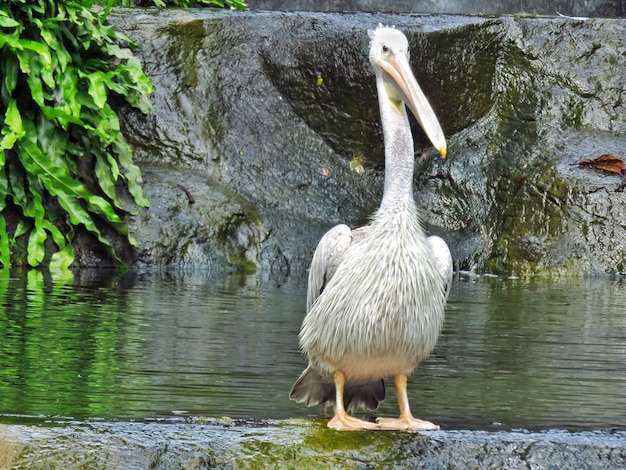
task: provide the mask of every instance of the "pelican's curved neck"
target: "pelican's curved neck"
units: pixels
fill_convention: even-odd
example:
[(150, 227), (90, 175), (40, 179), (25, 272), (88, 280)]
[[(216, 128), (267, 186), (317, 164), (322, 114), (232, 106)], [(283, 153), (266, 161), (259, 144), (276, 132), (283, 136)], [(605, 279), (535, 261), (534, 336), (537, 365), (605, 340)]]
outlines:
[(384, 191), (380, 209), (405, 207), (409, 204), (413, 204), (414, 143), (404, 103), (397, 103), (398, 107), (393, 104), (389, 98), (383, 80), (382, 76), (377, 76), (377, 83), (380, 111), (383, 130), (385, 155), (385, 170)]

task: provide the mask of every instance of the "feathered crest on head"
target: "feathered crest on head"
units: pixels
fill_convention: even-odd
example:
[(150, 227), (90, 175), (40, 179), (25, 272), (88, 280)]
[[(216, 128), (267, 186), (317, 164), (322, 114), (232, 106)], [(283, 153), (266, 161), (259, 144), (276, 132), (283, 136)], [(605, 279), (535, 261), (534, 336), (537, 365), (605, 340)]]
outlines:
[(386, 26), (381, 23), (379, 23), (376, 29), (372, 30), (368, 30), (368, 35), (370, 39), (373, 39), (377, 31), (381, 29), (395, 29), (395, 25), (390, 26)]

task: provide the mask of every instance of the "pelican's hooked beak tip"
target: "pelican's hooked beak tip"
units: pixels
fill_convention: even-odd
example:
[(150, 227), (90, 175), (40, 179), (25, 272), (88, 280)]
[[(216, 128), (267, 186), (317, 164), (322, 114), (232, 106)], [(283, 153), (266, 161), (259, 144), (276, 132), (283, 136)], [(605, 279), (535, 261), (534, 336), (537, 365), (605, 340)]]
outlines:
[(447, 155), (447, 149), (446, 145), (443, 145), (438, 148), (440, 149), (438, 149), (442, 157), (445, 159)]

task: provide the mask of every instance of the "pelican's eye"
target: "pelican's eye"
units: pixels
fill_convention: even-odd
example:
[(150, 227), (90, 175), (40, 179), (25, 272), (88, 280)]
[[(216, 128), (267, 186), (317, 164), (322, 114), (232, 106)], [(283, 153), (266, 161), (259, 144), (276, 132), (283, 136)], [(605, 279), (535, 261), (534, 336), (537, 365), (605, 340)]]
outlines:
[(382, 48), (383, 53), (388, 54), (390, 52), (390, 48), (386, 45), (383, 45)]

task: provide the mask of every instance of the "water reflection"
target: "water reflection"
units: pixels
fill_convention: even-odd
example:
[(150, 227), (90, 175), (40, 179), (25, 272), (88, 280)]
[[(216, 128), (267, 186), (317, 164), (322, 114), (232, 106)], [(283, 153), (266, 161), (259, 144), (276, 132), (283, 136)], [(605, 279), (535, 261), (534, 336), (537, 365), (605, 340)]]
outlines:
[[(9, 279), (0, 279), (0, 411), (8, 421), (10, 415), (56, 415), (83, 418), (129, 419), (172, 415), (173, 411), (212, 417), (275, 418), (319, 416), (317, 408), (307, 409), (286, 399), (288, 391), (307, 361), (298, 352), (297, 336), (304, 313), (306, 276), (223, 275), (154, 273), (139, 275), (83, 271), (73, 279), (51, 280), (35, 270)], [(409, 391), (415, 414), (449, 427), (489, 428), (606, 427), (626, 427), (626, 307), (624, 279), (602, 279), (553, 282), (477, 278), (456, 280), (450, 298), (444, 330), (433, 356), (418, 369), (411, 381)], [(394, 415), (397, 411), (392, 385), (388, 386), (389, 397), (378, 414)]]
[(435, 355), (426, 366), (426, 374), (443, 378), (446, 385), (434, 391), (446, 405), (440, 412), (444, 416), (477, 421), (487, 419), (513, 426), (534, 427), (569, 426), (626, 426), (626, 404), (624, 364), (626, 357), (626, 302), (624, 298), (624, 280), (582, 280), (554, 282), (528, 282), (484, 279), (476, 282), (460, 282), (455, 285), (455, 293), (448, 310), (445, 330)]

